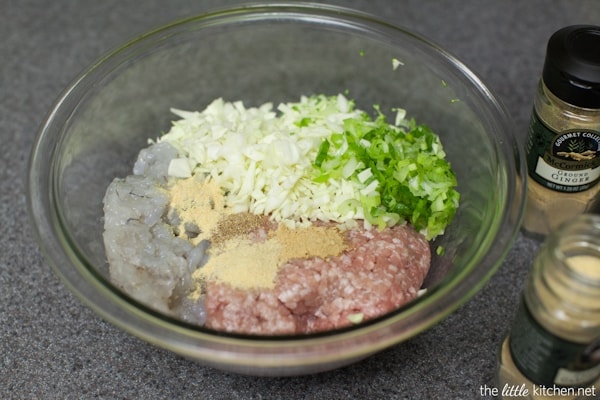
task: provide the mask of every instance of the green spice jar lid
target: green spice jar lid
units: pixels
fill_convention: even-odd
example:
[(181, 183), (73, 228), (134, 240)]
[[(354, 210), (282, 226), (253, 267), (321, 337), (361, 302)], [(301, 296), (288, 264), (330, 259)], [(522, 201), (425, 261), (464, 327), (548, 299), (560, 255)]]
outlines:
[(551, 36), (548, 42), (545, 62), (543, 72), (543, 79), (546, 86), (555, 96), (572, 105), (584, 108), (600, 108), (600, 26), (586, 25), (574, 25), (560, 29)]

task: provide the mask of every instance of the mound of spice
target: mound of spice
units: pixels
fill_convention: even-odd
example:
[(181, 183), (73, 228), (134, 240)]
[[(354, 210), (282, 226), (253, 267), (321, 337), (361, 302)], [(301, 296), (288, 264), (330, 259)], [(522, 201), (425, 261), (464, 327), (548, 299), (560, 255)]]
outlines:
[(202, 289), (208, 280), (216, 280), (241, 289), (272, 288), (279, 267), (291, 259), (318, 257), (325, 259), (341, 254), (347, 247), (341, 232), (336, 227), (315, 225), (290, 228), (283, 224), (274, 224), (266, 217), (245, 212), (239, 213), (232, 213), (230, 208), (226, 207), (222, 191), (211, 179), (201, 180), (195, 177), (177, 179), (169, 188), (171, 218), (178, 220), (178, 233), (196, 244), (203, 240), (208, 240), (211, 244), (208, 261), (205, 265), (194, 272), (193, 277), (197, 283), (197, 291), (191, 296), (196, 297), (202, 294)]
[(196, 271), (192, 276), (197, 280), (203, 281), (213, 279), (229, 284), (236, 288), (244, 289), (273, 288), (279, 267), (291, 259), (318, 257), (325, 259), (338, 255), (347, 248), (343, 238), (337, 228), (313, 226), (290, 229), (283, 225), (279, 225), (277, 230), (268, 232), (266, 240), (258, 243), (247, 235), (232, 238), (224, 242), (218, 248), (213, 248), (209, 251), (210, 257), (206, 265)]

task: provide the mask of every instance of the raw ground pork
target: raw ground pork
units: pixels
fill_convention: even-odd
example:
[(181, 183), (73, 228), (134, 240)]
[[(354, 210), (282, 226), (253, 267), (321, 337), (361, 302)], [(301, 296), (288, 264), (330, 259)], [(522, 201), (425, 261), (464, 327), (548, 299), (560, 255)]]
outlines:
[(275, 288), (248, 291), (232, 288), (229, 284), (214, 282), (207, 283), (205, 301), (207, 326), (216, 330), (252, 334), (291, 334), (317, 332), (351, 325), (350, 316), (362, 313), (364, 321), (393, 310), (415, 298), (428, 271), (431, 257), (429, 245), (425, 238), (409, 226), (397, 226), (383, 230), (358, 228), (347, 231), (346, 236), (350, 249), (339, 256), (324, 260), (320, 258), (300, 259), (293, 260), (281, 267), (277, 275)]

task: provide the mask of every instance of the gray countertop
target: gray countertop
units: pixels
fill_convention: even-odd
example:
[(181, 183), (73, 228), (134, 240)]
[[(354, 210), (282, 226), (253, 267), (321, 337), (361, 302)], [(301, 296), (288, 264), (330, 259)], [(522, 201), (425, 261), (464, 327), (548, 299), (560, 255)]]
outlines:
[[(260, 378), (234, 375), (211, 369), (150, 345), (115, 328), (81, 305), (54, 275), (34, 242), (26, 207), (25, 185), (28, 156), (38, 128), (57, 95), (79, 72), (105, 52), (136, 35), (171, 20), (237, 2), (212, 0), (86, 1), (0, 1), (0, 228), (0, 398), (5, 399), (193, 399), (483, 399), (482, 388), (493, 386), (497, 350), (511, 322), (530, 263), (539, 243), (520, 235), (499, 271), (474, 298), (433, 328), (412, 339), (346, 368), (310, 376), (287, 378)], [(513, 115), (518, 137), (523, 139), (531, 110), (534, 90), (541, 71), (547, 38), (562, 26), (578, 23), (600, 23), (600, 2), (596, 0), (438, 0), (369, 1), (337, 0), (332, 2), (368, 11), (428, 37), (459, 58), (486, 82)]]

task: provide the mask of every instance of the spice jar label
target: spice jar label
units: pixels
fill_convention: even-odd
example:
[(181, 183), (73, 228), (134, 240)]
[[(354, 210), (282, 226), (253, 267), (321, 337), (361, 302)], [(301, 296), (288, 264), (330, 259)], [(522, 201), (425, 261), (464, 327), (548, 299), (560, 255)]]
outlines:
[(522, 300), (512, 328), (509, 346), (514, 363), (525, 376), (533, 382), (539, 385), (549, 386), (553, 385), (566, 386), (584, 386), (592, 382), (600, 376), (600, 361), (595, 357), (591, 357), (589, 353), (597, 351), (598, 343), (588, 344), (579, 344), (559, 338), (546, 330), (534, 319), (527, 307)]
[(561, 192), (578, 192), (586, 190), (595, 185), (600, 178), (600, 132), (589, 130), (576, 129), (568, 130), (557, 133), (548, 128), (540, 119), (534, 110), (531, 120), (527, 148), (527, 162), (530, 176), (537, 182), (550, 189)]

